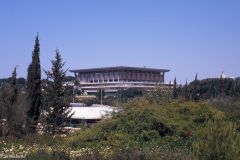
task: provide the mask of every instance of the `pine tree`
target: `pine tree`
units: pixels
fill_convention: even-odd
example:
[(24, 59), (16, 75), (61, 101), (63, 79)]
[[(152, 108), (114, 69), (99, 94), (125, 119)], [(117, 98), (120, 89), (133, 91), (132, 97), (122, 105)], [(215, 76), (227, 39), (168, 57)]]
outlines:
[(28, 118), (27, 122), (27, 126), (30, 132), (35, 132), (36, 130), (36, 126), (40, 115), (41, 99), (41, 74), (40, 57), (39, 59), (40, 53), (40, 45), (38, 35), (37, 36), (35, 40), (35, 44), (34, 49), (32, 55), (32, 61), (28, 68), (27, 83), (27, 98), (29, 105), (29, 109), (27, 113)]
[(47, 131), (53, 134), (60, 133), (62, 132), (64, 126), (66, 126), (70, 119), (71, 115), (70, 116), (70, 111), (68, 107), (68, 104), (67, 99), (65, 95), (63, 84), (65, 80), (66, 76), (66, 71), (63, 70), (64, 63), (62, 63), (62, 59), (58, 50), (56, 50), (56, 54), (55, 58), (56, 59), (51, 61), (52, 65), (52, 67), (50, 71), (45, 71), (45, 72), (47, 76), (47, 84), (45, 90), (44, 88), (45, 106), (47, 107), (46, 111), (47, 113), (46, 117)]
[(173, 87), (173, 98), (176, 99), (178, 97), (177, 92), (177, 83), (176, 78), (175, 76)]

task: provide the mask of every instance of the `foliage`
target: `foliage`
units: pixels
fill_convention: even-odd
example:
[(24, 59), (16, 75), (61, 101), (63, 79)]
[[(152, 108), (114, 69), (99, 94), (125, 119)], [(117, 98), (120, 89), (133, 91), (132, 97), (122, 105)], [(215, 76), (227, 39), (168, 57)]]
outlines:
[(36, 131), (36, 127), (39, 117), (40, 113), (41, 101), (41, 74), (40, 57), (39, 59), (40, 53), (40, 45), (38, 35), (37, 36), (35, 40), (35, 44), (34, 49), (32, 55), (32, 61), (28, 68), (27, 83), (27, 98), (30, 106), (27, 114), (28, 118), (27, 122), (27, 127), (28, 127), (30, 132), (34, 132)]
[[(208, 103), (204, 102), (188, 102), (176, 100), (172, 100), (167, 103), (149, 103), (145, 98), (138, 98), (133, 100), (126, 104), (116, 115), (115, 113), (111, 119), (105, 119), (89, 128), (82, 129), (79, 133), (75, 133), (64, 138), (57, 136), (53, 136), (49, 134), (38, 135), (34, 134), (25, 136), (20, 139), (12, 139), (8, 137), (6, 142), (11, 144), (8, 146), (11, 150), (11, 146), (14, 141), (15, 146), (22, 145), (32, 149), (25, 149), (28, 151), (27, 158), (32, 159), (47, 159), (62, 158), (81, 159), (147, 159), (157, 159), (196, 159), (192, 153), (201, 153), (195, 146), (204, 140), (201, 131), (208, 127), (210, 122), (225, 118), (224, 114)], [(201, 154), (196, 154), (199, 158)]]
[(182, 160), (195, 160), (194, 156), (190, 154), (180, 150), (174, 149), (164, 149), (160, 147), (157, 147), (153, 148), (148, 148), (142, 149), (138, 148), (124, 149), (120, 149), (113, 152), (108, 147), (106, 151), (98, 150), (87, 150), (84, 152), (79, 153), (72, 159), (81, 160), (160, 160), (158, 159), (165, 160), (177, 160), (175, 159)]
[(49, 147), (50, 146), (61, 146), (59, 145), (63, 144), (64, 138), (60, 136), (54, 136), (48, 133), (43, 133), (45, 134), (28, 134), (24, 135), (21, 137), (9, 136), (5, 137), (1, 137), (0, 140), (0, 144), (4, 141), (7, 145), (7, 147), (22, 145), (23, 146), (35, 146), (37, 149), (37, 145), (40, 148), (45, 146)]
[(140, 147), (162, 145), (168, 148), (176, 147), (185, 148), (188, 150), (191, 145), (191, 138), (197, 130), (206, 124), (207, 121), (220, 117), (224, 117), (223, 113), (219, 112), (212, 106), (206, 103), (182, 102), (174, 101), (167, 104), (149, 104), (146, 100), (138, 99), (131, 102), (119, 113), (113, 116), (112, 118), (101, 121), (91, 128), (84, 130), (77, 134), (69, 137), (67, 145), (74, 148), (89, 147), (111, 146), (113, 149), (120, 148), (125, 148)]
[(66, 76), (65, 81), (67, 82), (71, 81), (69, 82), (75, 82), (76, 78), (72, 76)]
[(175, 76), (173, 87), (173, 95), (172, 95), (175, 100), (178, 96), (177, 87), (177, 83), (176, 78)]
[(181, 89), (180, 87), (181, 98), (186, 101), (188, 101), (190, 98), (190, 96), (188, 83), (187, 80), (185, 84)]
[(68, 107), (68, 102), (66, 97), (65, 96), (64, 88), (63, 85), (65, 78), (66, 71), (63, 70), (64, 63), (62, 63), (62, 60), (59, 52), (57, 49), (56, 53), (55, 60), (52, 60), (52, 67), (50, 71), (45, 71), (46, 75), (47, 75), (48, 79), (47, 85), (44, 91), (44, 104), (46, 108), (45, 113), (46, 118), (46, 122), (47, 128), (46, 126), (47, 131), (53, 134), (62, 132), (64, 127), (67, 125), (70, 120), (70, 111)]
[(67, 101), (68, 102), (73, 102), (73, 98), (74, 98), (74, 102), (75, 102), (79, 101), (75, 99), (76, 94), (77, 95), (81, 95), (81, 91), (79, 90), (74, 86), (64, 86), (64, 94)]
[(44, 150), (38, 149), (40, 150), (38, 150), (27, 155), (25, 159), (28, 160), (51, 160), (55, 159), (60, 160), (70, 160), (70, 156), (63, 151), (56, 151), (48, 152)]
[(214, 120), (214, 121), (207, 122), (209, 123), (202, 129), (201, 129), (196, 141), (194, 142), (193, 146), (193, 150), (197, 156), (201, 159), (220, 160), (235, 160), (240, 159), (240, 134), (236, 131), (236, 127), (234, 123), (225, 121), (223, 120)]
[[(22, 77), (18, 77), (20, 78), (17, 78), (17, 83), (18, 87), (21, 87), (19, 88), (24, 87), (25, 87), (26, 83), (26, 79)], [(11, 77), (7, 78), (4, 78), (0, 79), (0, 86), (2, 86), (2, 84), (7, 83), (9, 83), (10, 85), (11, 81)]]
[(17, 101), (18, 93), (16, 81), (16, 77), (17, 75), (16, 71), (16, 67), (15, 67), (13, 72), (12, 75), (10, 87), (9, 92), (9, 97), (8, 95), (7, 100), (9, 104), (7, 106), (6, 118), (6, 122), (8, 126), (8, 134), (12, 135), (16, 126), (15, 127), (16, 121), (15, 123), (14, 118), (17, 118), (13, 116), (16, 115), (16, 110), (15, 110), (16, 105), (15, 105)]
[(8, 130), (10, 131), (9, 134), (13, 136), (21, 137), (21, 136), (26, 134), (26, 126), (25, 128), (26, 123), (27, 115), (26, 117), (28, 103), (26, 101), (26, 95), (24, 94), (20, 94), (19, 93), (18, 98), (15, 104), (11, 105), (13, 109), (12, 112), (12, 117), (10, 123), (9, 121)]
[(143, 89), (135, 88), (128, 88), (130, 89), (122, 90), (118, 91), (117, 95), (120, 100), (120, 102), (129, 102), (127, 101), (136, 97), (140, 97), (143, 96), (144, 92), (144, 91)]
[(221, 99), (214, 99), (210, 101), (213, 105), (215, 105), (217, 109), (225, 113), (226, 117), (229, 121), (235, 122), (237, 126), (236, 126), (238, 131), (240, 131), (240, 101), (235, 100), (232, 98), (223, 98)]
[(192, 96), (190, 97), (191, 99), (197, 101), (195, 100), (199, 100), (200, 96), (200, 87), (199, 83), (200, 83), (198, 79), (197, 78), (198, 75), (196, 73), (195, 80), (192, 82), (193, 86), (193, 87), (190, 93), (192, 93), (190, 95)]
[(193, 160), (195, 159), (194, 156), (181, 150), (175, 149), (166, 149), (159, 147), (154, 147), (156, 148), (146, 149), (134, 149), (123, 150), (119, 152), (115, 152), (111, 158), (111, 159), (128, 160), (134, 160), (138, 159), (145, 160), (160, 160), (158, 159), (165, 160), (177, 160), (175, 159), (182, 160)]
[(12, 103), (12, 106), (15, 102), (16, 104), (18, 93), (17, 84), (17, 80), (16, 76), (17, 78), (16, 68), (15, 66), (13, 73), (12, 74), (11, 80), (10, 91), (11, 93), (9, 101), (11, 105)]
[(21, 93), (18, 93), (16, 73), (16, 68), (14, 68), (14, 70), (12, 74), (11, 83), (9, 87), (10, 88), (1, 88), (0, 93), (0, 111), (1, 109), (0, 118), (0, 135), (5, 136), (10, 136), (8, 135), (15, 136), (20, 136), (25, 133), (24, 128), (26, 116), (26, 106), (25, 95)]
[(160, 84), (161, 85), (159, 85), (154, 88), (150, 90), (145, 92), (144, 97), (148, 102), (153, 103), (161, 104), (170, 102), (172, 98), (172, 89), (168, 86)]
[[(198, 79), (199, 97), (200, 99), (204, 99), (215, 98), (219, 97), (220, 98), (225, 97), (240, 98), (240, 79), (238, 78), (234, 79), (228, 78), (211, 78), (202, 80), (199, 81)], [(190, 83), (188, 88), (191, 93), (195, 92), (195, 81), (194, 81)], [(184, 89), (183, 87), (182, 89)]]

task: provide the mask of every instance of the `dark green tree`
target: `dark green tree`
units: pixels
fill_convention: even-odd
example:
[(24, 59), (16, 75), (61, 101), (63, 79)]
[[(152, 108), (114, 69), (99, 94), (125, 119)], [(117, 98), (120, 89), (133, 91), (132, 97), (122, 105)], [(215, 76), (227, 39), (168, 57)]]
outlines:
[(224, 95), (224, 80), (222, 74), (221, 74), (219, 79), (218, 88), (218, 94), (219, 92), (218, 96), (220, 97), (223, 97)]
[(7, 135), (8, 129), (7, 119), (8, 117), (8, 113), (10, 109), (9, 108), (10, 104), (9, 106), (9, 98), (8, 100), (9, 94), (9, 88), (2, 87), (0, 90), (0, 136), (4, 136)]
[(9, 135), (13, 135), (15, 125), (14, 120), (17, 117), (13, 116), (16, 114), (16, 105), (15, 105), (17, 101), (18, 92), (17, 87), (17, 80), (16, 75), (17, 77), (16, 68), (17, 67), (15, 67), (12, 74), (10, 86), (9, 95), (7, 96), (9, 100), (8, 99), (9, 103), (5, 104), (7, 108), (7, 119), (8, 129), (8, 133)]
[(16, 68), (17, 67), (15, 67), (9, 82), (9, 86), (4, 87), (0, 89), (0, 131), (0, 135), (19, 136), (24, 135), (25, 131), (24, 125), (26, 121), (26, 110), (25, 95), (21, 94), (22, 93), (18, 91), (18, 85), (16, 75), (17, 77)]
[(183, 88), (182, 89), (182, 98), (185, 100), (189, 100), (189, 94), (188, 83), (187, 80)]
[(63, 70), (64, 64), (63, 62), (62, 64), (62, 59), (60, 54), (58, 50), (56, 50), (56, 54), (55, 59), (51, 61), (52, 65), (52, 67), (50, 71), (45, 71), (45, 72), (47, 76), (47, 84), (45, 88), (44, 89), (44, 104), (46, 107), (46, 122), (47, 128), (46, 126), (47, 131), (53, 134), (60, 133), (63, 131), (63, 127), (67, 125), (71, 118), (70, 111), (68, 107), (69, 103), (67, 100), (64, 89), (63, 84), (65, 80), (67, 70)]
[(177, 89), (177, 83), (176, 78), (175, 76), (173, 87), (173, 97), (175, 100), (178, 96)]
[(191, 96), (192, 100), (196, 100), (194, 101), (199, 100), (200, 96), (200, 90), (198, 78), (198, 77), (197, 73), (195, 76), (195, 80), (193, 82), (193, 87), (191, 93), (192, 93)]
[(204, 84), (204, 80), (200, 81), (201, 99), (202, 97), (202, 99), (206, 99), (210, 98), (215, 97), (215, 90), (216, 86), (214, 86), (214, 81), (213, 79), (209, 79), (207, 84), (206, 81)]
[(29, 105), (29, 109), (27, 113), (28, 118), (27, 122), (27, 126), (30, 132), (35, 132), (36, 130), (36, 125), (37, 125), (40, 113), (41, 101), (41, 74), (40, 57), (39, 59), (40, 53), (40, 45), (38, 35), (37, 35), (35, 40), (35, 44), (34, 49), (32, 55), (32, 61), (28, 68), (27, 83), (27, 98)]
[(234, 92), (235, 96), (235, 97), (240, 98), (240, 80), (238, 77), (235, 81), (235, 94)]
[(225, 78), (224, 81), (224, 91), (223, 91), (225, 96), (229, 96), (233, 97), (234, 93), (234, 87), (235, 89), (234, 82), (235, 84), (234, 79), (229, 78)]
[(17, 102), (18, 91), (17, 86), (17, 78), (16, 67), (15, 67), (12, 74), (10, 88), (11, 88), (10, 103), (11, 104), (13, 104)]

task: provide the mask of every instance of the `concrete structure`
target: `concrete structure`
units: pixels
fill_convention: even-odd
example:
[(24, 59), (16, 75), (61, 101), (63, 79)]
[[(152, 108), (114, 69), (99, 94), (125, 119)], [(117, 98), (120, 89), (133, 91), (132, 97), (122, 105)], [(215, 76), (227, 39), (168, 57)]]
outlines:
[(156, 86), (156, 84), (159, 84), (164, 83), (164, 79), (165, 73), (170, 71), (167, 69), (157, 69), (142, 67), (144, 68), (135, 67), (131, 67), (119, 66), (117, 67), (94, 68), (87, 69), (83, 69), (71, 70), (69, 71), (74, 73), (76, 78), (79, 80), (81, 89), (89, 93), (93, 92), (97, 92), (97, 90), (102, 88), (106, 92), (115, 92), (119, 90), (130, 88), (152, 88)]
[(86, 106), (82, 103), (70, 103), (71, 114), (73, 114), (71, 118), (71, 123), (73, 127), (77, 126), (80, 124), (91, 124), (96, 122), (104, 118), (107, 118), (112, 116), (110, 115), (114, 112), (117, 112), (118, 108), (116, 107), (115, 107), (104, 105), (95, 104), (91, 106)]

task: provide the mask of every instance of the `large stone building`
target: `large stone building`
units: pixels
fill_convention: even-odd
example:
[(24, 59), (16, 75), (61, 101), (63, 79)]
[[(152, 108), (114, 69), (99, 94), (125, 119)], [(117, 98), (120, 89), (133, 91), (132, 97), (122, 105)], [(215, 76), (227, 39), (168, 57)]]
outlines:
[(115, 91), (131, 88), (152, 88), (156, 86), (158, 84), (160, 84), (164, 83), (164, 79), (165, 73), (170, 71), (167, 69), (157, 69), (142, 67), (143, 68), (135, 67), (131, 67), (120, 66), (116, 67), (94, 68), (87, 69), (83, 69), (71, 70), (69, 71), (74, 73), (78, 81), (79, 79), (81, 89), (88, 93), (95, 92), (100, 89), (102, 88), (106, 92), (117, 92)]

